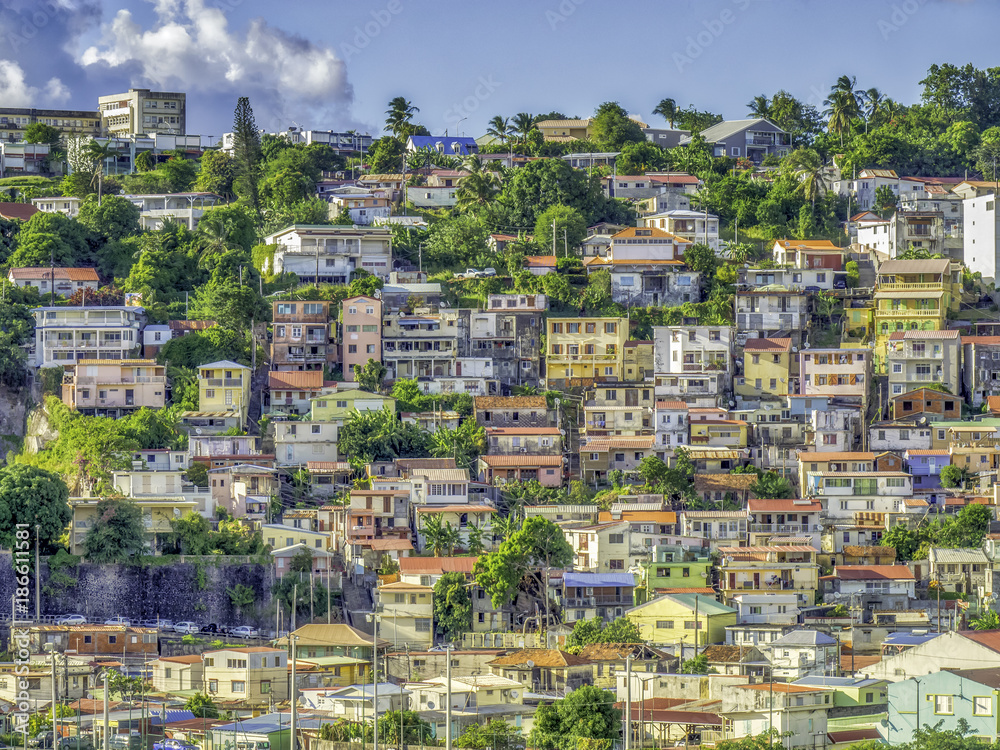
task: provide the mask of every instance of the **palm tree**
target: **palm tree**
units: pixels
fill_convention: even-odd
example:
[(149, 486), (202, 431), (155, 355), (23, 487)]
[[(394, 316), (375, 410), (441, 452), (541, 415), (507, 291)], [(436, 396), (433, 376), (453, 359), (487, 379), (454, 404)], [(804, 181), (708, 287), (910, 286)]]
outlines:
[(831, 97), (837, 93), (842, 93), (849, 97), (853, 100), (855, 110), (859, 109), (859, 92), (855, 91), (856, 82), (856, 78), (852, 76), (843, 75), (838, 78), (836, 83), (831, 88)]
[(112, 157), (115, 153), (110, 140), (106, 141), (103, 145), (99, 143), (95, 140), (91, 140), (88, 144), (86, 150), (87, 155), (93, 159), (97, 164), (96, 176), (98, 183), (98, 202), (100, 207), (102, 198), (102, 181), (105, 164), (107, 159)]
[(440, 557), (442, 552), (447, 551), (448, 554), (452, 554), (461, 537), (459, 531), (451, 526), (450, 522), (442, 522), (440, 514), (426, 514), (421, 516), (422, 522), (420, 529), (426, 540), (426, 546), (431, 548), (435, 557)]
[(862, 92), (861, 97), (865, 106), (866, 132), (867, 134), (869, 122), (873, 123), (884, 114), (886, 102), (886, 98), (878, 89), (874, 87)]
[(823, 112), (828, 118), (828, 128), (830, 132), (837, 133), (840, 137), (841, 146), (843, 146), (845, 132), (850, 133), (851, 119), (858, 114), (857, 102), (853, 94), (843, 91), (834, 91), (824, 103), (828, 108)]
[(670, 98), (663, 98), (653, 110), (653, 114), (657, 114), (663, 117), (668, 122), (671, 129), (673, 129), (675, 121), (679, 113), (679, 110), (674, 99)]
[(199, 222), (197, 232), (200, 237), (202, 248), (202, 254), (198, 264), (203, 267), (206, 259), (216, 255), (221, 255), (234, 247), (234, 243), (228, 240), (234, 225), (232, 220), (209, 215)]
[(993, 630), (1000, 629), (1000, 615), (994, 610), (990, 609), (983, 612), (979, 615), (971, 619), (970, 624), (974, 630)]
[(819, 155), (814, 149), (800, 148), (790, 154), (786, 159), (786, 163), (800, 182), (800, 187), (806, 200), (810, 200), (815, 210), (815, 199), (821, 196), (827, 189), (826, 178), (822, 161)]
[(770, 119), (772, 116), (770, 100), (764, 95), (753, 96), (755, 97), (746, 105), (749, 111), (749, 116), (757, 118)]
[(462, 171), (466, 172), (468, 176), (463, 177), (456, 192), (457, 208), (463, 211), (468, 211), (474, 214), (483, 209), (488, 208), (495, 198), (499, 190), (496, 174), (485, 169), (479, 155), (472, 155), (466, 158), (462, 166)]
[(392, 99), (389, 103), (389, 108), (386, 112), (387, 118), (385, 122), (385, 129), (391, 132), (398, 138), (404, 127), (410, 123), (414, 114), (420, 111), (417, 107), (403, 97), (399, 96)]
[(530, 135), (531, 131), (535, 128), (534, 117), (530, 114), (526, 112), (522, 112), (515, 115), (512, 120), (512, 126), (514, 131), (517, 135), (520, 143), (525, 143)]
[(497, 115), (489, 121), (487, 129), (487, 134), (498, 140), (502, 144), (506, 144), (513, 132), (508, 118)]

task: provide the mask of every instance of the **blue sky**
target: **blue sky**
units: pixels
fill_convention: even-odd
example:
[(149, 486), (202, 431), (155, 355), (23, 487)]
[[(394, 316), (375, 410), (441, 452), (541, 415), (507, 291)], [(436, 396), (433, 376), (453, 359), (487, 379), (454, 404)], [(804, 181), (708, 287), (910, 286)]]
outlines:
[(433, 131), (480, 135), (492, 115), (555, 110), (586, 117), (603, 101), (614, 100), (652, 125), (664, 122), (650, 112), (663, 97), (735, 118), (744, 117), (750, 97), (784, 88), (801, 99), (818, 105), (839, 74), (856, 75), (859, 88), (876, 87), (904, 104), (918, 101), (924, 72), (933, 63), (997, 65), (993, 35), (1000, 21), (1000, 4), (954, 0), (659, 0), (514, 0), (492, 3), (451, 0), (392, 0), (277, 3), (261, 0), (4, 0), (0, 25), (0, 106), (96, 108), (96, 96), (140, 85), (189, 93), (188, 132), (218, 135), (229, 129), (236, 96), (249, 95), (261, 127), (354, 128), (380, 133), (388, 100), (400, 94), (421, 108), (417, 120)]

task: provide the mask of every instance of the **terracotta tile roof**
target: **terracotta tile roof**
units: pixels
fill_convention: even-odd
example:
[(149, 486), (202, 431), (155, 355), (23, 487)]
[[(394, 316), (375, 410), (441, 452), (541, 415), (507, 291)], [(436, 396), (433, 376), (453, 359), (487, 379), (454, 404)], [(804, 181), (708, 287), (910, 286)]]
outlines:
[(200, 663), (202, 660), (201, 654), (193, 654), (189, 655), (167, 656), (162, 656), (156, 661), (163, 661), (175, 663), (187, 664)]
[(855, 743), (867, 740), (873, 740), (880, 741), (881, 736), (878, 730), (874, 727), (834, 731), (829, 731), (826, 736), (831, 744)]
[(206, 320), (172, 320), (168, 321), (169, 328), (173, 331), (198, 331), (206, 329), (216, 325), (216, 321)]
[(845, 250), (836, 246), (829, 240), (805, 240), (783, 239), (777, 239), (775, 245), (780, 245), (786, 248), (790, 248), (814, 250), (823, 250), (845, 252)]
[(269, 376), (269, 389), (274, 390), (320, 390), (323, 386), (323, 372), (319, 370), (311, 370), (309, 371), (270, 371)]
[(488, 466), (493, 467), (512, 467), (561, 466), (563, 462), (562, 456), (556, 455), (543, 455), (518, 454), (514, 455), (486, 455), (480, 456), (480, 460)]
[(663, 400), (658, 400), (656, 403), (656, 409), (685, 410), (689, 408), (687, 404), (683, 401)]
[(320, 471), (318, 472), (329, 471), (350, 471), (351, 467), (350, 463), (346, 461), (337, 461), (333, 462), (325, 461), (311, 461), (306, 464), (308, 472)]
[(597, 438), (587, 440), (581, 448), (590, 451), (604, 451), (616, 449), (648, 449), (653, 447), (655, 440), (655, 436), (650, 435), (646, 436), (617, 436)]
[(526, 256), (524, 259), (524, 268), (555, 268), (557, 264), (557, 256), (553, 255), (545, 255), (543, 256)]
[(744, 352), (786, 352), (790, 351), (792, 342), (790, 338), (759, 338), (755, 339), (748, 339), (744, 346)]
[(844, 580), (915, 580), (914, 575), (906, 565), (871, 565), (843, 566), (837, 565), (835, 569), (834, 577)]
[(888, 339), (892, 340), (949, 339), (960, 339), (960, 332), (957, 330), (947, 330), (911, 330), (899, 332), (893, 332)]
[(38, 208), (31, 204), (11, 202), (0, 202), (0, 218), (11, 220), (19, 220), (26, 221), (39, 212)]
[(519, 427), (515, 428), (505, 427), (486, 427), (486, 431), (487, 435), (509, 435), (513, 436), (528, 435), (561, 435), (560, 429), (553, 427)]
[(359, 540), (352, 543), (363, 547), (367, 547), (374, 551), (404, 551), (413, 549), (412, 542), (408, 539), (399, 539), (385, 538), (383, 539)]
[(574, 655), (558, 649), (524, 649), (502, 656), (487, 663), (491, 666), (528, 668), (526, 662), (532, 661), (535, 667), (550, 668), (558, 668), (591, 664), (590, 660), (580, 655)]
[(841, 652), (840, 665), (841, 671), (847, 674), (860, 670), (877, 663), (881, 662), (881, 654), (851, 654), (848, 649), (848, 653)]
[(67, 281), (88, 281), (99, 282), (99, 276), (94, 268), (59, 268), (51, 269), (47, 267), (22, 267), (9, 269), (9, 277), (15, 280), (24, 279), (52, 279)]
[(873, 545), (869, 546), (845, 545), (842, 552), (846, 556), (859, 557), (870, 556), (895, 558), (897, 554), (896, 548), (889, 546), (881, 546)]
[(1000, 336), (981, 336), (963, 335), (961, 339), (963, 344), (972, 344), (984, 346), (993, 346), (1000, 345)]
[[(612, 236), (612, 240), (617, 240), (633, 238), (643, 238), (672, 240), (676, 242), (688, 243), (689, 241), (681, 238), (671, 233), (661, 229), (653, 227), (629, 227), (620, 231)], [(641, 230), (642, 234), (638, 234)]]
[(697, 492), (716, 491), (747, 491), (757, 478), (755, 474), (706, 473), (708, 474), (696, 474), (694, 478), (694, 487)]
[(476, 410), (487, 409), (494, 409), (513, 408), (522, 409), (526, 408), (543, 409), (547, 409), (547, 402), (545, 396), (510, 396), (506, 397), (496, 396), (479, 396), (474, 398), (474, 407)]
[(801, 512), (806, 513), (823, 511), (823, 504), (819, 501), (791, 498), (793, 499), (769, 499), (751, 498), (748, 502), (748, 511), (753, 512), (771, 512), (788, 513)]
[(477, 556), (448, 557), (414, 557), (400, 557), (399, 562), (400, 574), (422, 574), (437, 575), (449, 572), (459, 572), (471, 574), (478, 558)]

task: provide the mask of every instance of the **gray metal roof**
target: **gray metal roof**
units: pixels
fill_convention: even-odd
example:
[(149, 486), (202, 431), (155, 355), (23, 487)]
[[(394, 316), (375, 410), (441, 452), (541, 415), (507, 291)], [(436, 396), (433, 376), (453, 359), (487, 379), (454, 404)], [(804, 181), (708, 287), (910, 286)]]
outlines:
[(938, 563), (977, 563), (988, 564), (989, 559), (984, 551), (978, 548), (961, 548), (953, 549), (932, 547), (929, 554), (930, 559)]
[[(712, 126), (699, 133), (708, 143), (723, 141), (748, 128), (762, 123), (774, 128), (774, 132), (786, 132), (770, 121), (762, 118), (755, 119), (727, 120)], [(681, 138), (681, 145), (690, 142), (691, 136)]]
[(776, 646), (827, 646), (836, 644), (837, 640), (829, 636), (814, 630), (801, 629), (790, 632), (765, 645)]

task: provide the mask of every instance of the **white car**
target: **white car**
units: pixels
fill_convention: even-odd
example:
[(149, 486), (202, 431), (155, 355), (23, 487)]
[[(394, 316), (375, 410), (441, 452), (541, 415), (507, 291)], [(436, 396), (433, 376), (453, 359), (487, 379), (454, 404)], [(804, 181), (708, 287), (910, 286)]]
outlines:
[(241, 626), (234, 628), (230, 631), (230, 635), (241, 638), (257, 638), (260, 634), (258, 629), (247, 626)]
[(109, 626), (118, 625), (128, 627), (131, 625), (131, 621), (127, 618), (123, 617), (114, 617), (116, 618), (111, 618), (105, 621), (104, 624)]
[(56, 621), (56, 625), (83, 625), (87, 623), (86, 617), (80, 614), (69, 614), (61, 617)]
[(191, 621), (183, 621), (174, 624), (173, 629), (175, 633), (184, 634), (196, 634), (200, 632), (199, 626), (195, 623)]

